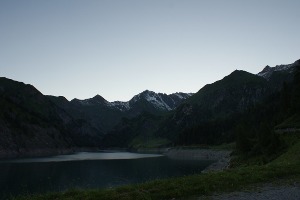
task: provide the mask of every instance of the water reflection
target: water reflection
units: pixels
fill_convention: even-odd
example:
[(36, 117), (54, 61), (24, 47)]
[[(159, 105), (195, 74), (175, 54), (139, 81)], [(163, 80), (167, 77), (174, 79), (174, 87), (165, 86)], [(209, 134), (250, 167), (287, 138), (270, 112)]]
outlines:
[(68, 155), (62, 155), (49, 157), (41, 158), (34, 158), (18, 159), (14, 159), (10, 160), (0, 161), (0, 163), (23, 163), (44, 162), (57, 162), (72, 161), (93, 160), (112, 160), (119, 159), (117, 160), (130, 159), (138, 159), (142, 158), (159, 157), (164, 155), (156, 154), (142, 154), (126, 152), (79, 152), (74, 154)]
[(52, 191), (61, 191), (72, 188), (105, 188), (134, 183), (138, 183), (160, 178), (164, 178), (199, 173), (212, 162), (206, 161), (196, 161), (172, 160), (163, 156), (155, 154), (137, 154), (125, 152), (117, 153), (80, 153), (72, 155), (50, 157), (46, 158), (30, 159), (13, 160), (0, 163), (0, 194), (5, 197), (9, 194), (36, 193)]

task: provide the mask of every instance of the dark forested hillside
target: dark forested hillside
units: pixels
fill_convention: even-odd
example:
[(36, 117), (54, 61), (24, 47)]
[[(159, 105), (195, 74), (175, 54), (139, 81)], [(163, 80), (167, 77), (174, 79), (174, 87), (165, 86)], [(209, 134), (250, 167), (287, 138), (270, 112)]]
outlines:
[[(148, 144), (157, 139), (153, 134), (155, 129), (157, 129), (162, 118), (162, 116), (156, 115), (150, 113), (144, 112), (142, 114), (136, 117), (129, 119), (124, 117), (121, 122), (115, 127), (115, 129), (106, 134), (103, 141), (103, 146), (108, 147), (121, 147), (125, 148), (129, 147), (130, 148), (134, 147), (135, 148), (140, 145), (140, 146), (144, 146)], [(167, 143), (159, 143), (157, 145), (164, 145)]]
[(104, 148), (119, 147), (132, 148), (203, 144), (213, 145), (236, 140), (239, 151), (251, 154), (266, 153), (274, 150), (276, 145), (280, 146), (275, 133), (299, 129), (300, 116), (299, 112), (300, 92), (299, 70), (300, 60), (290, 65), (280, 65), (273, 68), (267, 67), (261, 72), (256, 75), (243, 71), (236, 70), (229, 75), (214, 83), (206, 85), (195, 94), (176, 93), (169, 95), (151, 92), (147, 90), (137, 95), (127, 102), (108, 102), (102, 97), (98, 95), (90, 99), (82, 100), (75, 99), (70, 101), (63, 97), (44, 96), (32, 86), (4, 78), (0, 78), (0, 157), (26, 155), (43, 155), (47, 153), (61, 153), (65, 150), (80, 147), (100, 147)]
[[(220, 80), (214, 83), (206, 85), (195, 94), (180, 105), (174, 110), (170, 112), (158, 121), (159, 125), (152, 129), (153, 135), (159, 138), (164, 138), (174, 145), (213, 144), (218, 144), (235, 140), (236, 132), (236, 126), (241, 123), (241, 120), (257, 109), (268, 113), (268, 110), (276, 110), (279, 105), (276, 103), (279, 92), (287, 93), (285, 99), (290, 93), (286, 85), (291, 85), (296, 67), (300, 61), (297, 61), (290, 65), (282, 65), (272, 68), (268, 67), (257, 75), (251, 74), (247, 72), (237, 70)], [(116, 129), (114, 135), (123, 134), (123, 131)], [(260, 126), (259, 122), (261, 118), (257, 117), (255, 127)], [(291, 117), (290, 122), (299, 119), (296, 115)], [(265, 103), (266, 101), (271, 101), (272, 103)]]
[(295, 68), (294, 77), (293, 81), (284, 83), (281, 90), (271, 95), (262, 102), (251, 109), (244, 113), (235, 129), (236, 137), (237, 149), (241, 152), (248, 155), (270, 155), (280, 151), (280, 150), (284, 144), (279, 141), (278, 134), (284, 133), (288, 133), (299, 130), (300, 124), (300, 85), (300, 62)]
[(130, 101), (126, 102), (114, 101), (116, 102), (109, 102), (99, 95), (92, 98), (83, 100), (75, 99), (69, 101), (63, 97), (47, 96), (53, 102), (59, 107), (69, 113), (75, 119), (88, 121), (94, 128), (101, 132), (108, 133), (112, 131), (115, 126), (121, 123), (121, 119), (125, 117), (129, 118), (133, 118), (145, 112), (150, 113), (154, 115), (160, 115), (164, 114), (169, 111), (174, 109), (183, 101), (191, 96), (191, 94), (183, 93), (176, 93), (168, 95), (161, 93), (157, 93), (147, 90), (133, 97)]
[(75, 120), (63, 110), (56, 106), (51, 101), (32, 86), (4, 78), (0, 78), (0, 135), (0, 157), (6, 156), (33, 155), (37, 155), (47, 153), (49, 154), (62, 151), (78, 146), (97, 146), (103, 134), (95, 131), (86, 121), (77, 121)]
[(106, 133), (109, 129), (110, 131), (124, 115), (124, 113), (118, 109), (114, 108), (115, 107), (108, 106), (108, 102), (102, 97), (99, 94), (94, 97), (89, 99), (83, 100), (74, 99), (71, 101), (69, 101), (63, 97), (47, 96), (53, 102), (59, 107), (67, 112), (71, 116), (75, 119), (79, 120), (83, 120), (89, 122), (94, 128), (100, 132)]
[(178, 108), (174, 112), (169, 118), (164, 121), (162, 126), (157, 134), (169, 138), (177, 144), (193, 144), (204, 143), (213, 144), (227, 141), (233, 139), (232, 130), (238, 115), (247, 109), (259, 102), (271, 92), (266, 80), (264, 78), (242, 71), (235, 71), (219, 81), (205, 86)]

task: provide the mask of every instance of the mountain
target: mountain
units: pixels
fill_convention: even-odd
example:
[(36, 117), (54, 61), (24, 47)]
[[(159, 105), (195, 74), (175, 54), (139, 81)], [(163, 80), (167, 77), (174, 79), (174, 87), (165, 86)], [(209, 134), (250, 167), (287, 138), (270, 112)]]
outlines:
[(136, 96), (127, 102), (109, 102), (99, 95), (89, 99), (83, 100), (74, 99), (70, 102), (64, 97), (45, 96), (33, 86), (5, 78), (0, 78), (0, 107), (1, 111), (0, 116), (0, 158), (7, 157), (39, 156), (65, 153), (70, 152), (80, 147), (102, 147), (104, 134), (109, 131), (125, 117), (134, 117), (139, 115), (145, 111), (149, 111), (155, 114), (161, 114), (175, 108), (179, 103), (190, 96), (190, 94), (178, 93), (168, 95), (146, 91)]
[(290, 82), (292, 81), (294, 77), (294, 73), (297, 66), (299, 66), (300, 62), (300, 60), (298, 60), (291, 64), (282, 65), (278, 65), (274, 67), (271, 67), (267, 66), (260, 72), (257, 75), (264, 78), (268, 81), (269, 86), (271, 87), (273, 91), (280, 90), (283, 85), (284, 82)]
[(281, 65), (272, 68), (268, 67), (256, 75), (243, 71), (236, 70), (229, 75), (214, 83), (206, 85), (190, 98), (182, 104), (163, 122), (156, 135), (160, 137), (165, 137), (178, 144), (185, 144), (202, 143), (209, 144), (225, 142), (234, 138), (233, 128), (238, 121), (241, 114), (263, 101), (271, 95), (281, 90), (285, 83), (290, 83), (293, 79), (295, 69), (299, 64), (299, 60), (289, 65)]
[[(137, 134), (138, 131), (128, 131), (131, 130), (142, 130), (142, 132), (147, 132), (148, 138), (162, 138), (176, 145), (205, 144), (217, 144), (234, 140), (234, 128), (239, 122), (241, 116), (246, 112), (262, 102), (273, 94), (280, 92), (286, 83), (290, 83), (293, 79), (295, 67), (299, 65), (299, 61), (289, 65), (281, 65), (273, 68), (268, 67), (258, 74), (252, 74), (244, 71), (236, 70), (221, 80), (215, 82), (207, 85), (202, 88), (195, 94), (183, 102), (176, 108), (170, 111), (163, 117), (156, 119), (156, 124), (153, 123), (153, 117), (148, 115), (151, 126), (145, 126), (147, 123), (147, 116), (143, 116), (143, 124), (140, 118), (136, 118), (129, 121), (124, 121), (112, 132), (115, 139), (118, 134), (125, 135), (133, 140), (128, 142), (129, 147), (138, 138), (142, 138), (142, 133)], [(130, 135), (129, 132), (134, 133)]]
[(23, 83), (4, 78), (0, 78), (0, 134), (0, 157), (9, 156), (9, 157), (18, 156), (40, 155), (60, 153), (71, 150), (72, 148), (80, 146), (98, 146), (99, 143), (102, 137), (102, 133), (98, 132), (94, 129), (85, 121), (75, 120), (67, 113), (62, 109), (58, 107), (44, 95), (31, 85), (27, 85)]
[(275, 73), (280, 72), (287, 74), (292, 74), (294, 72), (296, 65), (297, 67), (300, 63), (300, 60), (298, 60), (294, 62), (295, 63), (284, 65), (276, 65), (275, 67), (271, 67), (267, 65), (262, 71), (257, 74), (257, 75), (262, 77), (268, 80), (270, 80), (271, 76)]
[(69, 102), (63, 97), (59, 97), (49, 96), (49, 98), (58, 106), (63, 109), (76, 119), (81, 119), (87, 121), (91, 124), (98, 130), (106, 133), (110, 131), (120, 122), (123, 117), (131, 118), (139, 115), (144, 112), (148, 112), (155, 115), (159, 115), (167, 112), (174, 109), (183, 101), (190, 97), (193, 94), (180, 93), (176, 93), (168, 95), (161, 93), (156, 93), (152, 91), (147, 90), (135, 96), (127, 102), (123, 102), (119, 101), (109, 102), (99, 95), (89, 99), (82, 100), (74, 99)]
[(250, 106), (261, 100), (268, 91), (267, 82), (265, 79), (244, 71), (235, 70), (234, 72), (220, 80), (212, 84), (208, 84), (201, 89), (192, 97), (186, 101), (186, 104), (194, 105), (204, 110), (210, 110), (215, 118), (221, 114), (226, 115), (235, 112), (242, 111), (246, 109)]
[[(182, 104), (166, 119), (165, 119), (157, 133), (158, 136), (167, 138), (176, 143), (198, 143), (202, 140), (203, 143), (209, 143), (222, 142), (228, 138), (221, 139), (222, 134), (227, 136), (231, 133), (226, 133), (234, 125), (237, 115), (259, 102), (270, 93), (267, 81), (263, 78), (244, 71), (236, 70), (229, 75), (214, 83), (206, 85), (190, 98)], [(188, 133), (193, 132), (191, 129), (199, 130), (202, 136), (201, 138), (199, 133), (197, 136), (197, 140), (190, 140), (185, 138)], [(206, 140), (208, 135), (212, 136), (209, 141)], [(218, 134), (213, 134), (213, 132), (218, 132)]]
[(148, 112), (154, 114), (160, 114), (175, 109), (179, 104), (194, 94), (190, 93), (174, 93), (169, 95), (161, 93), (156, 93), (152, 91), (147, 90), (135, 96), (128, 102), (129, 106), (129, 108), (128, 112), (130, 116), (135, 116), (143, 112)]
[(273, 159), (276, 154), (286, 147), (286, 143), (282, 141), (280, 135), (284, 133), (292, 135), (296, 132), (300, 130), (300, 62), (294, 65), (292, 71), (293, 77), (292, 81), (286, 82), (285, 81), (280, 91), (276, 91), (262, 102), (243, 114), (240, 118), (235, 128), (236, 142), (237, 151), (245, 156), (253, 156), (258, 155), (263, 158), (262, 161), (265, 162), (271, 159)]
[[(210, 144), (227, 140), (222, 134), (231, 135), (224, 132), (226, 132), (234, 126), (236, 116), (243, 111), (261, 101), (268, 92), (267, 80), (263, 78), (244, 71), (240, 71), (236, 70), (229, 75), (214, 83), (206, 85), (195, 94), (184, 101), (177, 107), (158, 119), (149, 113), (141, 118), (134, 118), (131, 120), (122, 121), (114, 130), (104, 137), (107, 144), (110, 139), (118, 142), (112, 143), (115, 146), (120, 145), (125, 146), (117, 141), (124, 141), (124, 139), (115, 139), (127, 137), (127, 144), (130, 148), (138, 138), (141, 143), (134, 146), (143, 146), (156, 138), (162, 138), (166, 140), (162, 145), (169, 143), (178, 144), (195, 144), (201, 142)], [(195, 133), (197, 137), (191, 137), (188, 135), (194, 131), (192, 129), (200, 131), (202, 133)], [(142, 94), (147, 100), (154, 98), (148, 97), (148, 93)], [(143, 133), (147, 133), (148, 138), (144, 139), (139, 138), (144, 138)], [(160, 143), (156, 145), (161, 145)]]
[[(85, 100), (74, 99), (70, 101), (63, 97), (45, 96), (32, 86), (5, 78), (0, 78), (0, 157), (27, 156), (33, 156), (58, 153), (58, 154), (73, 150), (79, 147), (131, 147), (135, 148), (146, 147), (158, 147), (170, 145), (217, 144), (235, 140), (235, 127), (240, 124), (242, 131), (244, 126), (256, 133), (255, 137), (262, 132), (256, 130), (256, 126), (263, 131), (276, 125), (277, 129), (295, 128), (299, 121), (299, 76), (300, 60), (291, 64), (264, 68), (259, 74), (253, 74), (243, 71), (237, 70), (220, 80), (202, 87), (196, 94), (176, 93), (169, 95), (146, 90), (135, 96), (127, 102), (109, 102), (99, 95)], [(268, 125), (260, 125), (261, 121)]]
[(157, 147), (157, 143), (159, 146), (170, 143), (167, 140), (156, 137), (152, 131), (157, 129), (162, 118), (162, 115), (156, 115), (144, 112), (139, 115), (135, 117), (131, 118), (124, 118), (115, 126), (113, 130), (106, 134), (103, 139), (103, 146), (107, 148), (115, 147), (128, 148), (152, 147)]

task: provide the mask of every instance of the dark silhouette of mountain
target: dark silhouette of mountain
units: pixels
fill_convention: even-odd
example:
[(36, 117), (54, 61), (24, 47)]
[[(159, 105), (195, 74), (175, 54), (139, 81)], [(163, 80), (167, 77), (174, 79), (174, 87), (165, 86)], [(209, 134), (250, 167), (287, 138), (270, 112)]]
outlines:
[[(291, 128), (296, 128), (299, 120), (299, 72), (300, 60), (291, 64), (272, 67), (267, 66), (261, 72), (256, 75), (243, 71), (236, 70), (221, 80), (203, 87), (196, 94), (176, 93), (169, 95), (146, 90), (135, 96), (129, 102), (109, 102), (99, 95), (85, 100), (74, 99), (70, 101), (63, 97), (45, 96), (32, 86), (5, 78), (0, 78), (0, 157), (27, 156), (35, 156), (49, 154), (57, 154), (69, 152), (79, 147), (131, 147), (135, 148), (144, 147), (155, 147), (170, 145), (217, 144), (234, 140), (237, 124), (242, 130), (257, 126), (264, 130)], [(270, 119), (271, 125), (258, 126), (259, 120), (267, 124), (266, 119)], [(265, 136), (268, 140), (276, 141), (269, 131), (269, 135)], [(240, 140), (242, 144), (247, 144), (247, 140)], [(255, 149), (250, 148), (245, 145), (243, 150)], [(249, 118), (249, 123), (242, 122)], [(263, 149), (261, 144), (260, 152)]]
[(72, 116), (76, 119), (80, 119), (85, 120), (92, 124), (97, 130), (107, 132), (111, 131), (121, 120), (124, 117), (130, 118), (135, 117), (139, 115), (144, 112), (148, 112), (152, 114), (159, 115), (163, 114), (169, 111), (174, 109), (183, 101), (191, 96), (193, 94), (180, 93), (176, 93), (168, 95), (167, 94), (157, 93), (147, 90), (135, 96), (128, 102), (114, 101), (116, 102), (109, 102), (99, 95), (89, 99), (82, 100), (74, 99), (69, 102), (63, 97), (58, 97), (48, 96), (55, 104), (68, 112)]
[(1, 132), (0, 143), (0, 157), (9, 156), (22, 156), (31, 155), (35, 156), (39, 155), (48, 154), (59, 153), (72, 150), (72, 148), (80, 146), (97, 146), (102, 137), (102, 133), (97, 131), (90, 126), (88, 122), (78, 120), (74, 120), (71, 116), (62, 109), (58, 107), (44, 95), (31, 85), (27, 85), (23, 83), (4, 78), (0, 78), (0, 107), (1, 111), (0, 118), (0, 128)]
[[(291, 82), (293, 78), (295, 69), (299, 65), (299, 61), (289, 65), (283, 65), (273, 68), (269, 67), (265, 68), (262, 72), (256, 75), (243, 71), (236, 70), (229, 75), (214, 83), (206, 85), (190, 98), (178, 107), (168, 118), (163, 121), (161, 126), (156, 134), (161, 137), (166, 137), (175, 143), (180, 144), (202, 143), (207, 144), (221, 143), (234, 139), (233, 129), (239, 120), (239, 116), (256, 105), (262, 102), (271, 95), (280, 91), (286, 82)], [(193, 134), (198, 136), (186, 136)]]
[[(269, 67), (265, 68), (262, 72), (257, 75), (242, 71), (237, 70), (222, 79), (211, 84), (206, 85), (195, 94), (183, 102), (175, 109), (169, 112), (163, 117), (156, 121), (157, 124), (148, 128), (140, 123), (138, 117), (136, 120), (126, 121), (112, 132), (116, 139), (116, 135), (125, 133), (130, 138), (139, 138), (137, 131), (128, 131), (133, 125), (136, 130), (142, 130), (147, 133), (151, 128), (151, 137), (164, 138), (170, 141), (170, 143), (182, 145), (197, 144), (217, 144), (234, 140), (234, 128), (239, 121), (240, 116), (248, 110), (263, 102), (267, 98), (273, 94), (280, 92), (284, 84), (292, 81), (295, 69), (299, 62), (298, 60), (294, 64), (278, 66), (274, 68)], [(154, 117), (149, 117), (151, 122)], [(146, 123), (146, 117), (142, 120)]]

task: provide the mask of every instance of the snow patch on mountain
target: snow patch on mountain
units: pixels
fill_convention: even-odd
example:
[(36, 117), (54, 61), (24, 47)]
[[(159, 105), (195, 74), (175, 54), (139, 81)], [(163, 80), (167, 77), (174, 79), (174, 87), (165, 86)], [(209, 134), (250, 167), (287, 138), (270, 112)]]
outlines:
[(157, 93), (151, 92), (150, 91), (146, 93), (145, 97), (147, 101), (151, 103), (156, 107), (160, 109), (167, 110), (172, 110), (169, 106), (162, 98), (160, 94), (155, 94)]
[(128, 111), (139, 101), (144, 99), (145, 100), (151, 104), (156, 108), (160, 110), (164, 110), (168, 111), (172, 110), (182, 101), (186, 99), (192, 95), (194, 93), (174, 93), (169, 95), (161, 93), (156, 93), (152, 91), (147, 90), (135, 96), (130, 100), (131, 101), (125, 102), (119, 101), (109, 102), (99, 95), (96, 95), (95, 97), (88, 99), (83, 100), (75, 99), (73, 101), (81, 104), (85, 106), (103, 105), (123, 112)]
[(90, 105), (90, 103), (89, 99), (81, 100), (74, 98), (76, 99), (71, 100), (74, 102), (79, 103), (86, 106)]
[(183, 99), (184, 97), (179, 93), (175, 93), (175, 94), (178, 98)]
[(193, 95), (193, 93), (177, 93), (179, 92), (173, 94), (175, 95), (179, 98), (181, 99), (185, 99)]
[(139, 100), (140, 100), (141, 93), (136, 95), (128, 102), (132, 103), (130, 104), (135, 103)]
[(126, 111), (130, 109), (129, 102), (113, 101), (115, 102), (110, 102), (110, 106), (113, 107), (114, 107), (120, 110), (121, 111)]
[(291, 64), (281, 65), (277, 65), (274, 67), (266, 66), (262, 71), (257, 74), (257, 75), (262, 77), (268, 80), (269, 80), (269, 79), (274, 72), (279, 71), (287, 71), (288, 73), (292, 73), (295, 66), (299, 64), (300, 61), (299, 60)]

